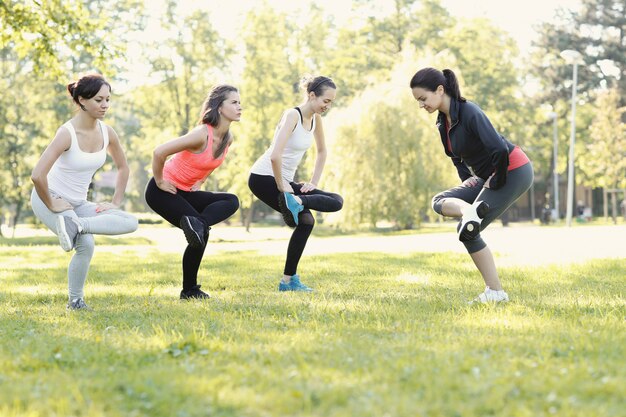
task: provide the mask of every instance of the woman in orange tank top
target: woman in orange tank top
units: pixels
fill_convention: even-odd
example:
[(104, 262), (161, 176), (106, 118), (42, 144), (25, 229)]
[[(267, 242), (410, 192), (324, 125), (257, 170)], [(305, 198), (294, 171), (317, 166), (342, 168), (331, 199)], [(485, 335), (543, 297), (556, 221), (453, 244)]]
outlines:
[(231, 122), (240, 120), (242, 109), (238, 92), (235, 87), (227, 85), (218, 85), (211, 90), (202, 108), (198, 125), (185, 135), (162, 144), (154, 150), (152, 165), (154, 177), (148, 183), (145, 194), (146, 201), (153, 210), (173, 225), (182, 229), (188, 243), (183, 256), (183, 288), (180, 294), (180, 299), (205, 299), (210, 297), (208, 293), (202, 291), (197, 283), (197, 275), (207, 242), (211, 226), (231, 217), (238, 209), (240, 203), (236, 195), (228, 193), (200, 191), (201, 186), (209, 175), (223, 162), (233, 138), (229, 131)]

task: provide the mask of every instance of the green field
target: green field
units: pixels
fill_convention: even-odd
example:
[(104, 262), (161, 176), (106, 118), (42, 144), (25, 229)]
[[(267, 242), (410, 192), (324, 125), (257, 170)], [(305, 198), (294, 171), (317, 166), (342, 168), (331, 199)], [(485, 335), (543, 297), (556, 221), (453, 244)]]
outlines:
[(507, 305), (470, 306), (466, 303), (484, 288), (467, 255), (422, 253), (392, 256), (374, 253), (305, 256), (299, 271), (304, 282), (317, 290), (312, 294), (283, 294), (276, 291), (283, 258), (247, 252), (207, 256), (201, 269), (201, 283), (214, 297), (207, 301), (179, 302), (180, 255), (160, 253), (139, 239), (97, 239), (98, 244), (86, 288), (86, 301), (95, 311), (66, 313), (66, 255), (56, 245), (53, 237), (2, 241), (0, 251), (0, 416), (391, 416), (625, 416), (626, 387), (625, 263), (621, 260), (602, 260), (562, 267), (502, 268), (502, 280), (513, 301)]

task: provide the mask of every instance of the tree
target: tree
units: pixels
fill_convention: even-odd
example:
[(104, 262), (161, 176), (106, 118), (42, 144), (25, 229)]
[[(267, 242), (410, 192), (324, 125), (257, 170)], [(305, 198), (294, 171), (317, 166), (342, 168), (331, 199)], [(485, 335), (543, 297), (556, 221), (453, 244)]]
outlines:
[[(132, 173), (127, 194), (134, 209), (147, 209), (143, 200), (143, 192), (150, 177), (152, 151), (159, 144), (184, 134), (197, 123), (202, 105), (211, 87), (226, 76), (221, 72), (228, 68), (232, 49), (213, 27), (208, 12), (204, 9), (197, 9), (185, 15), (176, 1), (168, 0), (160, 25), (166, 37), (149, 42), (144, 48), (148, 52), (146, 58), (152, 68), (152, 75), (160, 80), (157, 84), (140, 86), (121, 97), (117, 97), (111, 112), (116, 127), (126, 150), (128, 162)], [(210, 181), (212, 189), (217, 189), (217, 175), (212, 175)]]
[[(626, 125), (623, 121), (623, 116), (626, 111), (626, 107), (620, 107), (620, 93), (614, 89), (599, 93), (595, 100), (593, 119), (589, 129), (591, 139), (585, 144), (583, 151), (579, 150), (577, 158), (583, 184), (593, 187), (601, 187), (605, 189), (626, 189)], [(616, 203), (614, 194), (613, 201), (613, 218), (616, 222)]]
[[(56, 110), (60, 107), (68, 108), (67, 103), (48, 99), (55, 94), (55, 83), (45, 78), (33, 80), (30, 70), (30, 62), (18, 59), (14, 51), (6, 48), (0, 50), (0, 88), (3, 92), (0, 98), (0, 132), (0, 154), (4, 156), (0, 161), (0, 207), (12, 211), (12, 222), (14, 226), (19, 220), (31, 190), (30, 173), (46, 141), (51, 139), (57, 126), (53, 126), (56, 116)], [(41, 91), (51, 91), (43, 95)]]
[(0, 151), (5, 157), (0, 165), (0, 205), (13, 211), (13, 224), (17, 223), (29, 197), (32, 186), (29, 177), (32, 169), (42, 151), (52, 138), (56, 130), (71, 114), (72, 105), (65, 88), (65, 80), (71, 80), (79, 70), (98, 69), (105, 73), (114, 74), (119, 67), (113, 60), (123, 54), (125, 44), (120, 40), (105, 40), (111, 31), (120, 32), (141, 27), (141, 2), (134, 0), (113, 0), (106, 2), (100, 0), (70, 1), (51, 0), (42, 2), (34, 1), (17, 2), (13, 1), (0, 1), (0, 65), (2, 69), (0, 79), (3, 93), (0, 97), (0, 133), (4, 139), (0, 143)]
[[(347, 203), (341, 213), (342, 225), (357, 226), (364, 223), (374, 227), (378, 221), (385, 220), (392, 222), (398, 228), (418, 227), (424, 217), (429, 215), (430, 200), (435, 193), (455, 183), (455, 171), (449, 159), (443, 153), (433, 118), (420, 111), (410, 92), (408, 81), (416, 63), (425, 66), (413, 50), (403, 51), (402, 58), (391, 72), (389, 80), (368, 88), (353, 100), (347, 108), (334, 111), (327, 130), (336, 132), (336, 137), (330, 148), (330, 164), (326, 181), (332, 189), (340, 190)], [(433, 58), (431, 64), (439, 61)]]
[(582, 0), (581, 9), (576, 12), (562, 12), (557, 23), (545, 23), (539, 27), (540, 39), (534, 44), (535, 50), (533, 57), (533, 72), (542, 84), (543, 101), (554, 101), (558, 98), (567, 99), (570, 93), (571, 67), (559, 57), (560, 51), (571, 49), (578, 50), (583, 56), (585, 64), (579, 67), (578, 88), (583, 98), (586, 94), (603, 86), (607, 87), (615, 86), (621, 95), (620, 104), (626, 106), (626, 3), (622, 0)]
[(62, 76), (65, 72), (60, 56), (78, 55), (84, 52), (94, 57), (96, 67), (105, 67), (106, 63), (117, 55), (114, 49), (108, 47), (98, 29), (99, 20), (91, 17), (84, 1), (75, 0), (56, 0), (40, 1), (30, 0), (24, 1), (2, 0), (0, 4), (0, 44), (12, 48), (17, 54), (18, 59), (23, 60), (30, 63), (37, 74), (45, 74), (49, 76)]
[(149, 50), (157, 51), (156, 55), (148, 57), (156, 76), (160, 76), (165, 87), (165, 95), (157, 98), (161, 105), (168, 109), (169, 116), (159, 122), (168, 124), (176, 130), (178, 135), (184, 134), (197, 121), (199, 108), (215, 80), (221, 78), (221, 71), (227, 67), (232, 49), (214, 28), (210, 21), (209, 13), (204, 9), (198, 9), (185, 17), (181, 17), (176, 0), (168, 0), (162, 22), (162, 29), (171, 35), (167, 40), (155, 42)]
[(241, 212), (247, 229), (250, 224), (254, 211), (254, 198), (247, 186), (247, 170), (254, 162), (269, 146), (273, 137), (274, 129), (285, 109), (293, 103), (297, 94), (292, 87), (298, 79), (300, 69), (290, 64), (288, 42), (290, 35), (285, 16), (266, 6), (251, 12), (247, 15), (243, 37), (245, 48), (245, 65), (241, 88), (244, 117), (247, 127), (236, 135), (233, 151), (226, 168), (219, 173), (221, 179), (228, 178), (229, 190), (238, 195), (241, 203)]

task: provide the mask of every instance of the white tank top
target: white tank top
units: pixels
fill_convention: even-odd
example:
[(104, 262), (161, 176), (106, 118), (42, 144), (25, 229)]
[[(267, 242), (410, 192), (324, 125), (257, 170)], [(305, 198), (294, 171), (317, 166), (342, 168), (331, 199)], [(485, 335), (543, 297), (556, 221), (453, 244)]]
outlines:
[[(302, 116), (299, 109), (296, 108), (300, 114), (295, 128), (288, 140), (282, 154), (282, 167), (281, 171), (284, 179), (290, 182), (294, 180), (296, 170), (304, 154), (311, 146), (313, 142), (313, 132), (315, 129), (315, 115), (313, 116), (311, 129), (307, 131), (302, 124)], [(279, 128), (283, 124), (279, 124), (276, 129), (273, 140), (271, 145), (262, 156), (258, 158), (249, 172), (259, 175), (266, 175), (273, 176), (274, 174), (272, 169), (271, 158)]]
[(98, 124), (100, 127), (104, 140), (102, 149), (96, 152), (91, 153), (82, 151), (79, 147), (75, 129), (69, 120), (63, 126), (70, 132), (71, 140), (71, 144), (69, 149), (61, 154), (55, 162), (47, 176), (49, 189), (69, 201), (81, 201), (86, 200), (89, 185), (96, 170), (100, 168), (104, 163), (106, 159), (107, 149), (109, 143), (108, 130), (106, 126), (102, 121), (98, 120)]

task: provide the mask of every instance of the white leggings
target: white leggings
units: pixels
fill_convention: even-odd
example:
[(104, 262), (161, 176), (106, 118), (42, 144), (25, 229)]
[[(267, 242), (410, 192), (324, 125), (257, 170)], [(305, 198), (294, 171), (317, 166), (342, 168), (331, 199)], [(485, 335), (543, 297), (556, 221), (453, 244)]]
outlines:
[[(108, 210), (98, 213), (96, 211), (97, 204), (85, 200), (77, 202), (71, 202), (73, 209), (58, 213), (50, 211), (40, 198), (34, 189), (31, 195), (31, 205), (35, 216), (56, 234), (56, 219), (59, 214), (70, 217), (77, 221), (83, 228), (76, 241), (75, 251), (68, 268), (68, 276), (69, 296), (70, 300), (84, 297), (84, 285), (95, 246), (93, 234), (112, 235), (131, 233), (137, 229), (138, 222), (135, 217), (121, 210)], [(50, 191), (53, 198), (57, 195)]]

